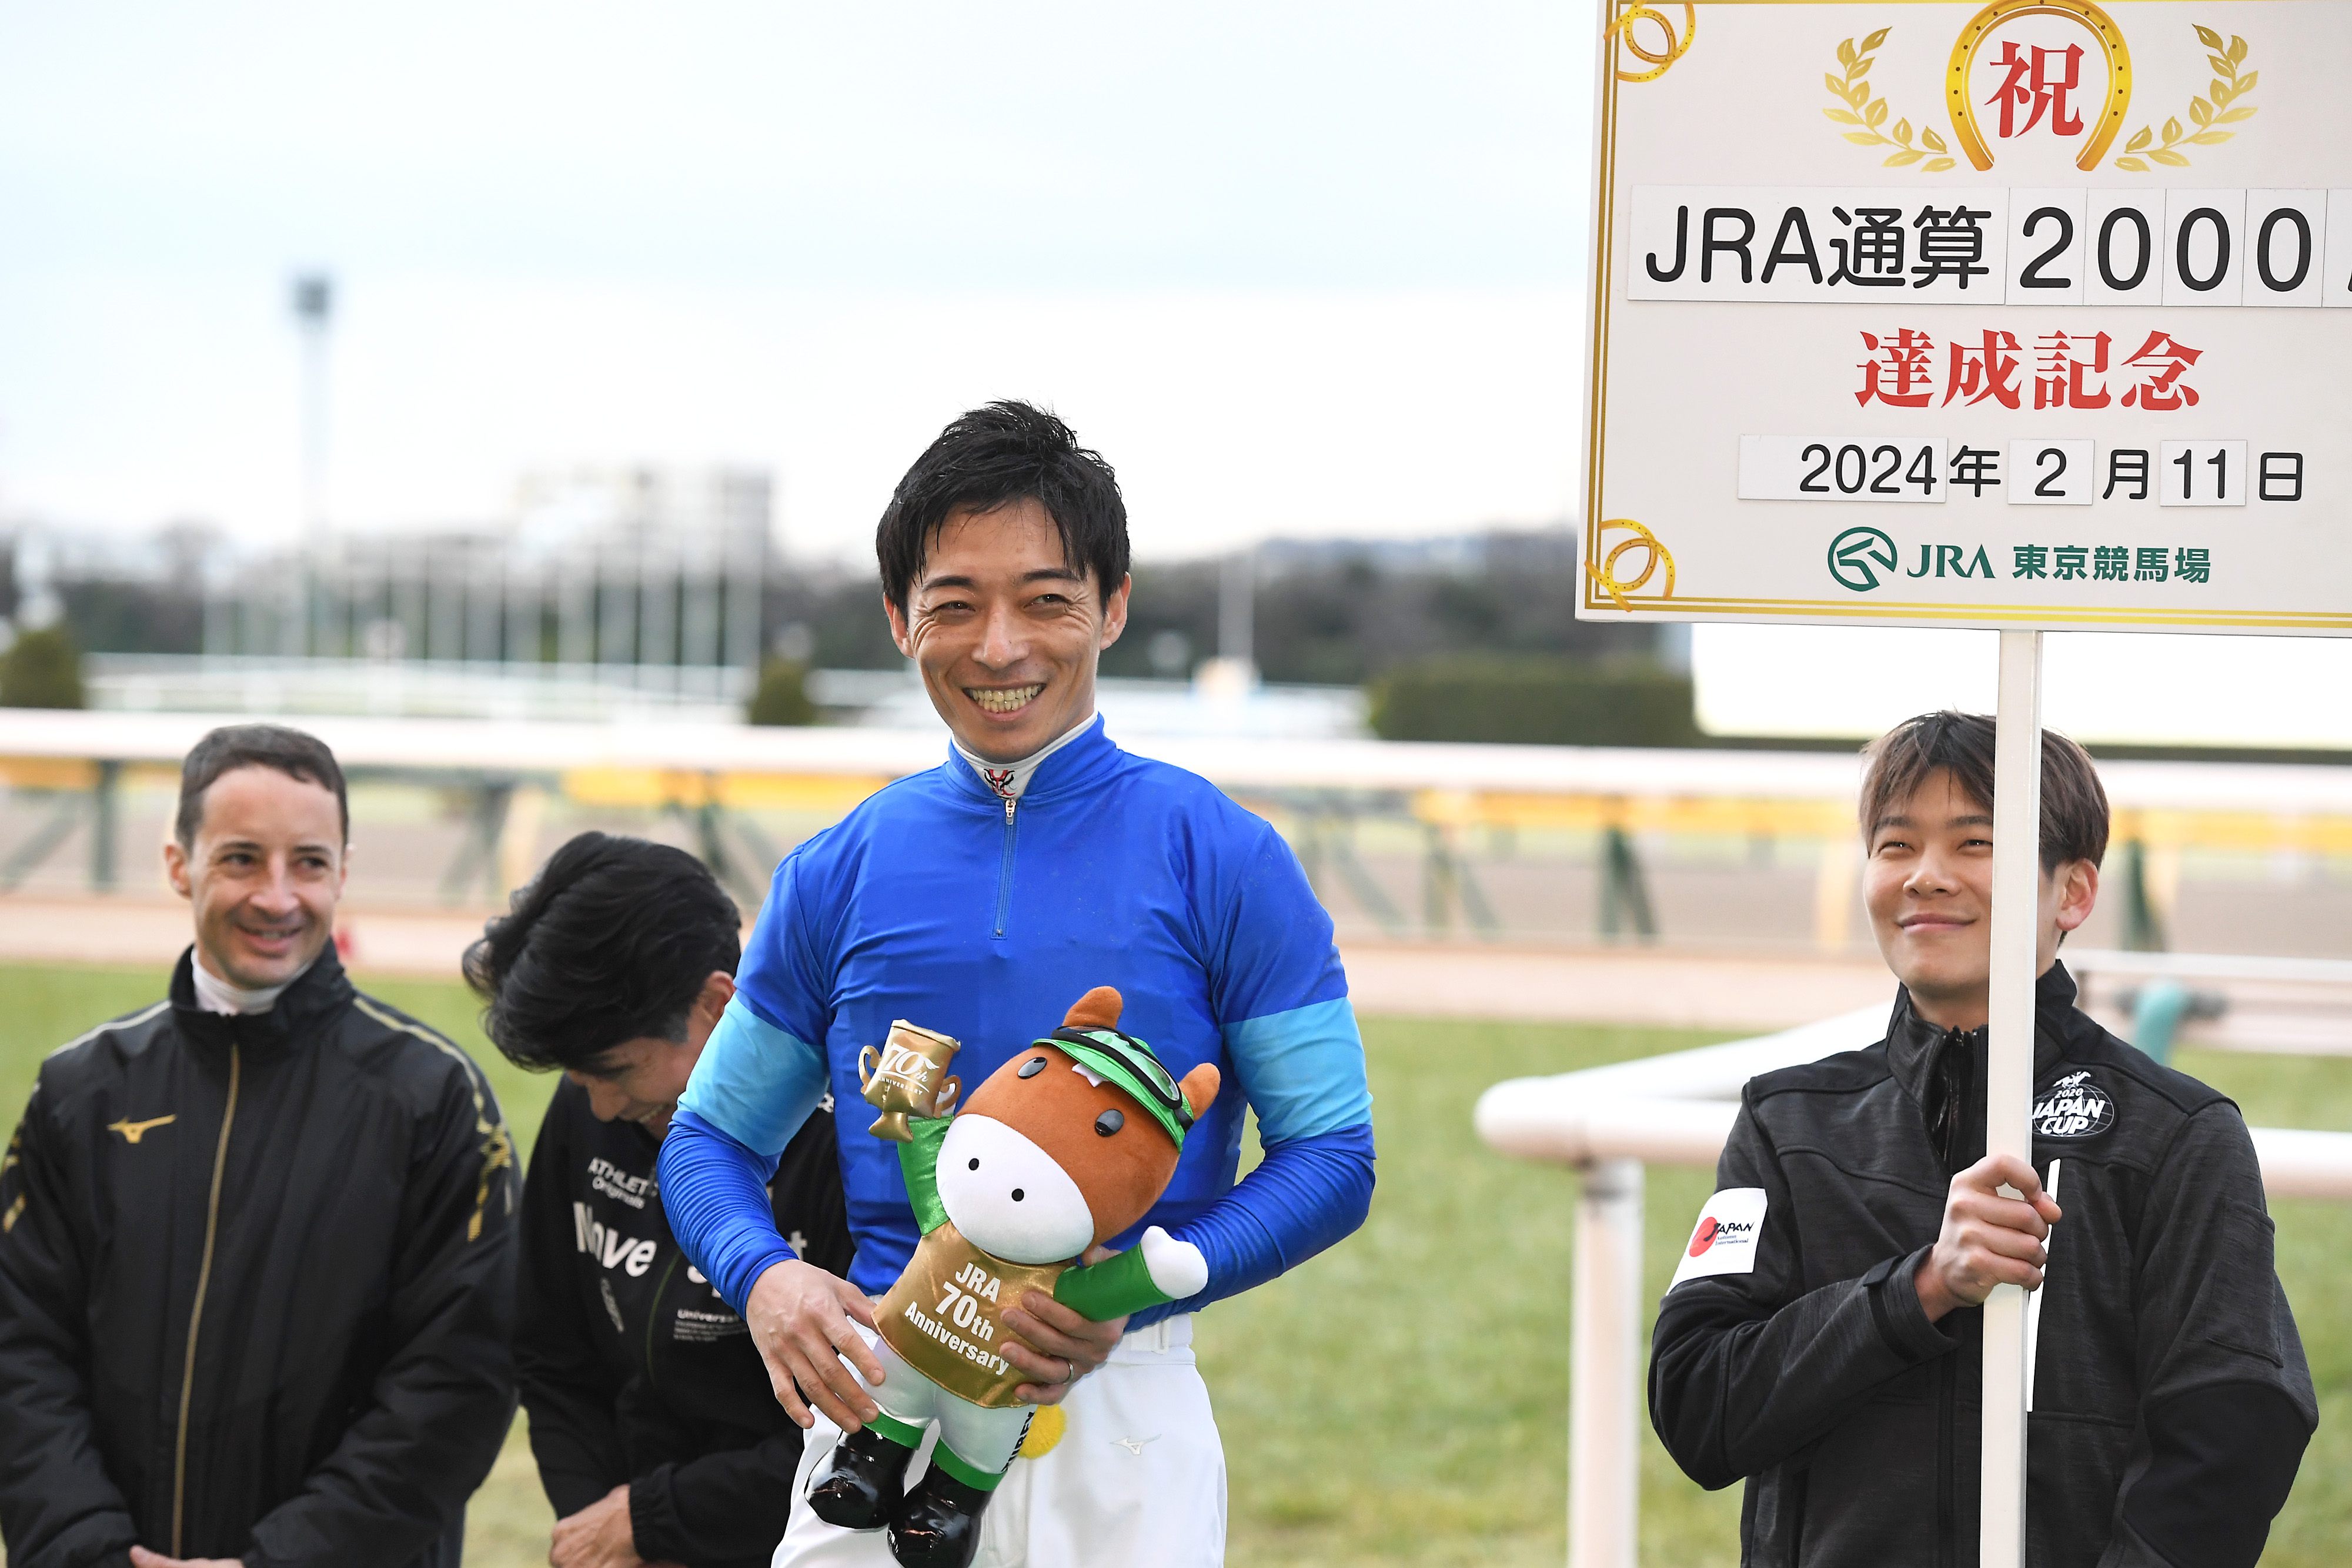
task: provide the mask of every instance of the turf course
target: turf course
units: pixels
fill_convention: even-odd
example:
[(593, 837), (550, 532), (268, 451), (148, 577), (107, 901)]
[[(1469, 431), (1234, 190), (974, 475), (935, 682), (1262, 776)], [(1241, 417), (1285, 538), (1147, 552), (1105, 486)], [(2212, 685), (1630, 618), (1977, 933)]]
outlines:
[[(1230, 1560), (1236, 1564), (1558, 1564), (1563, 1558), (1570, 1175), (1488, 1155), (1469, 1132), (1470, 1105), (1491, 1081), (1688, 1047), (1717, 1037), (1663, 1031), (1378, 1019), (1366, 1021), (1381, 1154), (1379, 1194), (1363, 1234), (1272, 1286), (1202, 1314), (1198, 1344), (1226, 1439), (1232, 1475)], [(2281, 1269), (2321, 1392), (2324, 1419), (2264, 1563), (2315, 1568), (2352, 1559), (2352, 1310), (2343, 1288), (2352, 1248), (2352, 1206), (2278, 1203)], [(153, 1000), (162, 977), (145, 972), (0, 967), (0, 1107), (20, 1105), (43, 1052), (100, 1020)], [(2352, 1061), (2187, 1054), (2180, 1065), (2232, 1092), (2257, 1124), (2352, 1129)], [(1735, 1563), (1738, 1490), (1706, 1495), (1679, 1476), (1644, 1430), (1643, 1562), (1652, 1566)], [(470, 1568), (520, 1568), (545, 1562), (549, 1521), (520, 1427), (468, 1512)], [(552, 1082), (510, 1070), (479, 1038), (469, 997), (457, 985), (383, 980), (367, 988), (452, 1034), (488, 1066), (525, 1151)], [(1711, 1186), (1706, 1173), (1654, 1169), (1649, 1187), (1651, 1294), (1661, 1291), (1690, 1219)]]

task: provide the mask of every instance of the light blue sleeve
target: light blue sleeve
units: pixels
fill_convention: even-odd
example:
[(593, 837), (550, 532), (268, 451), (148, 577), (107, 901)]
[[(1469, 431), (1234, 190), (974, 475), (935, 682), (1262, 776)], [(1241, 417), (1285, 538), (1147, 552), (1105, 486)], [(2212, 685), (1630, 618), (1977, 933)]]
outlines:
[(1225, 1025), (1222, 1034), (1266, 1145), (1320, 1135), (1370, 1124), (1371, 1103), (1361, 1039), (1349, 998), (1341, 997)]
[(827, 1086), (827, 1068), (822, 1049), (761, 1019), (740, 995), (730, 1001), (694, 1068), (679, 1104), (751, 1151), (773, 1158), (779, 1155), (822, 1100)]

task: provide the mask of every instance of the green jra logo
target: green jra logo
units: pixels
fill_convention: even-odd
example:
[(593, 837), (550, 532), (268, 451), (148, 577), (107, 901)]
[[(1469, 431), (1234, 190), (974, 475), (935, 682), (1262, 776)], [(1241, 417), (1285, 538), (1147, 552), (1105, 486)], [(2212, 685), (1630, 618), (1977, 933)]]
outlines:
[(1885, 581), (1903, 576), (1977, 576), (1992, 580), (1992, 559), (1982, 546), (1919, 546), (1919, 562), (1906, 570), (1894, 540), (1875, 529), (1848, 529), (1830, 541), (1830, 576), (1850, 592), (1868, 592)]
[(1915, 565), (1906, 570), (1895, 541), (1878, 529), (1864, 527), (1846, 529), (1832, 541), (1828, 557), (1829, 570), (1841, 586), (1856, 592), (1867, 591), (1897, 576), (1915, 578), (1992, 578), (1996, 575), (1988, 550), (1983, 545), (1919, 543)]
[(1979, 544), (1972, 556), (1967, 555), (1968, 546), (1953, 544), (1924, 544), (1919, 545), (1917, 565), (1905, 574), (1910, 578), (1928, 577), (1932, 551), (1933, 573), (1936, 578), (1980, 576), (1990, 580), (1994, 574), (1986, 548)]

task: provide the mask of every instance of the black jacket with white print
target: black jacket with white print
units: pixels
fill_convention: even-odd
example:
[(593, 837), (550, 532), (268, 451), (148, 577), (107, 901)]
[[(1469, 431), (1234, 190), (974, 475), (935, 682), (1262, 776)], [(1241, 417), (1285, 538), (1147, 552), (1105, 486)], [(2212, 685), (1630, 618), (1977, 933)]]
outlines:
[[(556, 1091), (531, 1154), (525, 1187), (517, 1367), (542, 1487), (559, 1517), (571, 1515), (627, 1483), (635, 1548), (642, 1558), (700, 1568), (764, 1568), (787, 1523), (802, 1435), (778, 1404), (744, 1323), (676, 1246), (654, 1181), (659, 1142), (637, 1124), (595, 1120), (585, 1090), (566, 1080)], [(829, 1107), (814, 1113), (786, 1151), (770, 1187), (776, 1225), (804, 1260), (845, 1275), (851, 1257)]]
[[(1982, 1310), (1966, 1308), (1929, 1323), (1911, 1281), (1938, 1234), (1950, 1176), (1982, 1156), (1984, 1031), (1943, 1030), (1919, 1019), (1904, 994), (1881, 1044), (1753, 1079), (1718, 1166), (1718, 1187), (1656, 1320), (1649, 1391), (1654, 1426), (1684, 1470), (1710, 1490), (1745, 1479), (1741, 1561), (1757, 1568), (1902, 1563), (1964, 1568), (1978, 1562)], [(2273, 1267), (2273, 1231), (2250, 1135), (2230, 1100), (2117, 1040), (2075, 1008), (2073, 979), (2057, 965), (2038, 984), (2033, 1161), (2062, 1207), (2042, 1291), (2029, 1429), (2028, 1563), (2045, 1568), (2252, 1568), (2293, 1482), (2317, 1410), (2297, 1331)]]

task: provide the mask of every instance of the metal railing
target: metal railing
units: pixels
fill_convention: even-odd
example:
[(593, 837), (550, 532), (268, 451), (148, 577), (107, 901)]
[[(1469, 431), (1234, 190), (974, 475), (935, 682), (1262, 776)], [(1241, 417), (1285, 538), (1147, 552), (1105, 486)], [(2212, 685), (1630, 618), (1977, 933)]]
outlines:
[(728, 665), (285, 657), (260, 655), (93, 653), (85, 659), (85, 682), (92, 708), (124, 713), (189, 713), (295, 716), (356, 715), (397, 718), (593, 722), (673, 717), (720, 723), (739, 720), (756, 681), (753, 670)]

